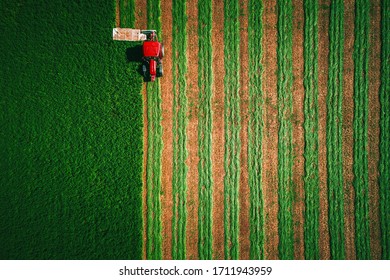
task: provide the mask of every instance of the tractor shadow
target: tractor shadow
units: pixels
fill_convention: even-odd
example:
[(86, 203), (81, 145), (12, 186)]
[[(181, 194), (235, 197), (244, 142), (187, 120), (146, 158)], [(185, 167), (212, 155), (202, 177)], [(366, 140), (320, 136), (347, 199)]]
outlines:
[(144, 77), (142, 69), (143, 63), (144, 63), (142, 59), (143, 55), (142, 49), (142, 45), (136, 45), (126, 49), (126, 59), (128, 63), (132, 62), (136, 62), (138, 64), (137, 71), (138, 74), (143, 77), (144, 81), (144, 82), (148, 82), (148, 79)]

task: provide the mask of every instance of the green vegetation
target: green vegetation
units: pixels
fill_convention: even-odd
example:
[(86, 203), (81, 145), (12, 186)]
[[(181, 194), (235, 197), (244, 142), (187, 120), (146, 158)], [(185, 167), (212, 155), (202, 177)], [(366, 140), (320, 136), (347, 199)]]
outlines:
[[(156, 79), (156, 81), (147, 83), (147, 111), (148, 127), (147, 164), (146, 168), (147, 200), (147, 232), (146, 259), (162, 259), (162, 236), (161, 213), (161, 203), (160, 199), (161, 193), (161, 170), (162, 140), (162, 129), (161, 122), (162, 118), (161, 99), (161, 89), (159, 79)], [(160, 0), (147, 0), (147, 12), (148, 29), (155, 29), (161, 41), (161, 9)]]
[(173, 138), (173, 180), (172, 184), (173, 196), (172, 242), (172, 259), (186, 259), (186, 248), (187, 200), (187, 172), (188, 168), (186, 162), (188, 154), (186, 147), (187, 143), (187, 131), (186, 131), (188, 119), (187, 92), (186, 76), (187, 70), (187, 34), (186, 25), (187, 21), (186, 10), (186, 1), (178, 0), (174, 0), (172, 8), (172, 20), (173, 24), (172, 33), (172, 46), (173, 68)]
[(250, 0), (248, 4), (248, 44), (249, 66), (249, 113), (248, 136), (248, 167), (250, 194), (250, 259), (264, 259), (264, 244), (265, 240), (264, 223), (264, 203), (262, 189), (262, 160), (263, 156), (262, 151), (263, 125), (263, 102), (262, 79), (263, 67), (261, 62), (263, 54), (262, 46), (263, 32), (263, 23), (262, 19), (263, 13), (263, 6), (262, 1)]
[(212, 111), (211, 107), (213, 78), (212, 73), (212, 43), (211, 39), (212, 33), (212, 0), (198, 0), (198, 41), (199, 45), (198, 74), (199, 99), (198, 126), (198, 150), (199, 162), (198, 167), (199, 181), (198, 185), (199, 197), (198, 220), (198, 239), (199, 260), (212, 259), (212, 203), (213, 195), (212, 166), (211, 158), (212, 150)]
[(379, 164), (380, 206), (381, 221), (382, 243), (382, 259), (390, 260), (390, 238), (389, 234), (390, 230), (390, 190), (389, 186), (390, 178), (390, 117), (389, 113), (390, 111), (390, 60), (390, 23), (388, 19), (390, 18), (390, 0), (381, 0), (381, 34), (382, 38), (381, 43), (382, 48), (381, 51), (381, 76), (380, 99), (381, 108), (380, 117), (380, 143), (379, 150), (380, 160)]
[(135, 0), (119, 0), (120, 14), (120, 21), (121, 27), (135, 28)]
[(278, 178), (279, 186), (278, 190), (279, 204), (278, 221), (279, 219), (279, 259), (294, 259), (294, 238), (292, 212), (293, 188), (292, 176), (293, 158), (292, 133), (292, 125), (291, 121), (292, 115), (292, 82), (293, 78), (292, 57), (292, 16), (293, 10), (291, 0), (278, 0), (277, 4), (278, 10), (278, 35), (277, 58), (278, 67), (277, 80), (278, 104), (278, 114), (279, 126), (278, 139)]
[(368, 91), (369, 79), (368, 75), (369, 47), (369, 37), (370, 5), (369, 0), (356, 0), (355, 5), (355, 27), (354, 60), (354, 120), (353, 124), (354, 134), (354, 162), (353, 166), (354, 174), (355, 202), (355, 233), (356, 259), (370, 259), (370, 228), (369, 205), (368, 165), (368, 157), (367, 153), (368, 141)]
[(304, 27), (304, 86), (305, 90), (304, 111), (305, 147), (304, 151), (305, 163), (305, 174), (304, 178), (305, 196), (305, 216), (304, 231), (305, 259), (320, 259), (319, 248), (319, 174), (318, 151), (319, 146), (318, 141), (318, 0), (305, 0), (304, 5), (305, 24)]
[(225, 97), (224, 100), (224, 116), (225, 144), (224, 167), (225, 171), (224, 184), (224, 219), (225, 241), (225, 259), (239, 259), (239, 196), (238, 196), (240, 177), (240, 152), (241, 148), (240, 133), (241, 128), (240, 107), (240, 37), (240, 32), (239, 17), (240, 9), (238, 0), (224, 0), (224, 65), (225, 69), (224, 86)]
[(331, 3), (329, 34), (329, 73), (327, 103), (327, 133), (326, 137), (327, 145), (327, 165), (328, 187), (330, 244), (331, 258), (336, 259), (345, 259), (345, 254), (344, 218), (343, 179), (342, 144), (342, 125), (343, 121), (342, 110), (342, 103), (343, 63), (344, 37), (344, 2), (341, 0), (336, 0)]
[(18, 4), (13, 1), (5, 0), (0, 3), (1, 10), (0, 25), (1, 29), (0, 60), (1, 67), (0, 84), (1, 102), (0, 119), (1, 128), (0, 135), (1, 154), (0, 169), (0, 238), (1, 242), (0, 259), (140, 259), (142, 255), (142, 100), (141, 91), (142, 79), (136, 72), (137, 65), (126, 61), (126, 50), (131, 44), (112, 41), (112, 29), (115, 24), (115, 1), (88, 1), (28, 0)]

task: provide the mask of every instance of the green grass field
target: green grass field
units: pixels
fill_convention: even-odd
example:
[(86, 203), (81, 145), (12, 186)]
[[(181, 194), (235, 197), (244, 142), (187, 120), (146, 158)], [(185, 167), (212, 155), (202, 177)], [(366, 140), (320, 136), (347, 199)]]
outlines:
[(16, 1), (1, 1), (0, 87), (1, 99), (0, 122), (1, 126), (0, 197), (0, 238), (1, 242), (0, 259), (138, 259), (142, 257), (142, 176), (142, 99), (141, 92), (142, 78), (135, 72), (137, 65), (126, 62), (126, 49), (130, 44), (112, 41), (112, 29), (115, 23), (115, 1), (60, 1), (56, 0)]

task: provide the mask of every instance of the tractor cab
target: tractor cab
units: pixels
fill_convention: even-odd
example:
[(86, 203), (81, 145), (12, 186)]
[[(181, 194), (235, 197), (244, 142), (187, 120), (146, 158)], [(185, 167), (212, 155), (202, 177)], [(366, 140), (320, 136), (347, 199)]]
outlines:
[[(155, 81), (155, 78), (163, 76), (162, 59), (164, 55), (164, 47), (162, 43), (158, 42), (156, 31), (152, 30), (153, 31), (144, 31), (144, 33), (147, 37), (147, 40), (143, 42), (143, 58), (144, 64), (142, 69), (144, 74), (145, 79), (150, 78), (151, 81)], [(148, 69), (149, 67), (149, 71), (147, 71)]]

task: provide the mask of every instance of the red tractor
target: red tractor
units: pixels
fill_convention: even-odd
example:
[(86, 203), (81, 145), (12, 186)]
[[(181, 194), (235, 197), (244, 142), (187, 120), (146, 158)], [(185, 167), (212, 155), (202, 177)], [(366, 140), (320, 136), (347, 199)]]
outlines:
[(120, 41), (143, 41), (142, 54), (142, 63), (143, 61), (142, 69), (143, 75), (146, 81), (155, 81), (155, 77), (163, 77), (163, 72), (162, 59), (164, 56), (164, 47), (162, 43), (158, 41), (157, 36), (156, 30), (142, 30), (138, 29), (122, 28), (118, 27), (113, 29), (113, 39)]
[(155, 81), (155, 77), (163, 77), (163, 70), (162, 59), (164, 56), (164, 47), (162, 43), (158, 41), (156, 31), (152, 30), (153, 31), (145, 31), (141, 32), (147, 36), (147, 40), (143, 42), (143, 56), (142, 58), (143, 62), (142, 69), (145, 80)]

